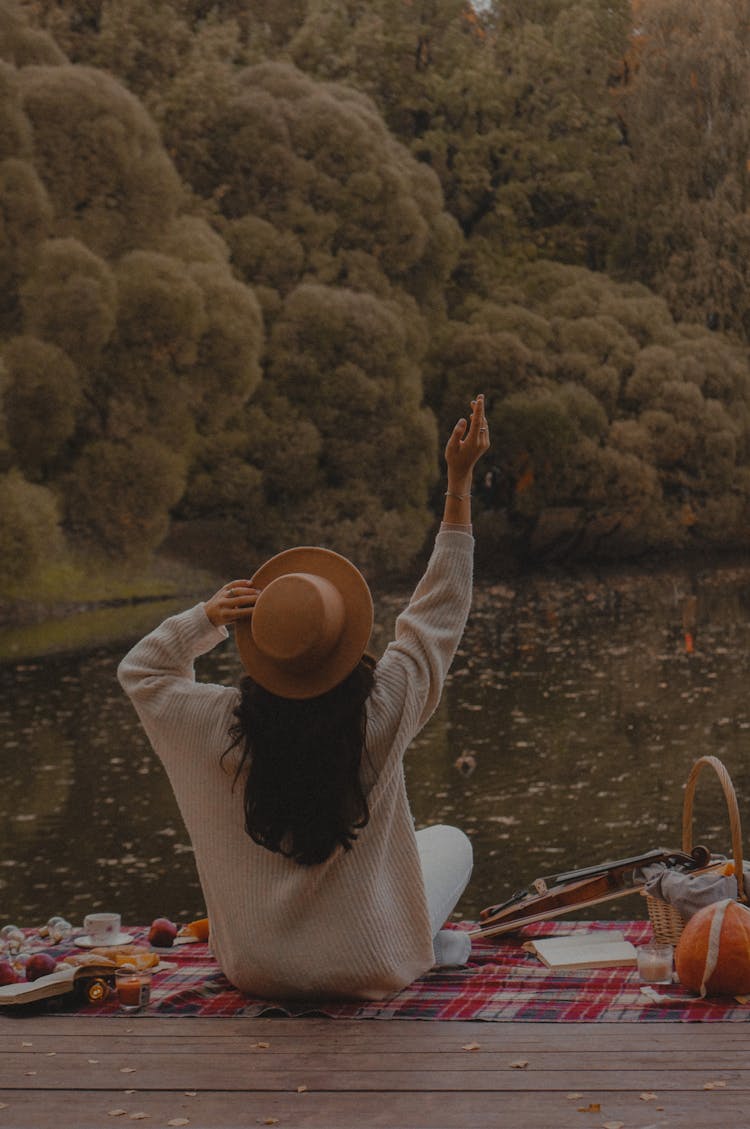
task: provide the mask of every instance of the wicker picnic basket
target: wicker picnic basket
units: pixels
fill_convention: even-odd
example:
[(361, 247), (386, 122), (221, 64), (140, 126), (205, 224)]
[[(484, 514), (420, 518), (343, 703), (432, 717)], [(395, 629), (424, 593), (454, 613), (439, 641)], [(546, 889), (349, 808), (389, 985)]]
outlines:
[[(716, 756), (703, 756), (695, 762), (689, 776), (684, 797), (682, 827), (682, 849), (687, 853), (691, 852), (693, 845), (693, 804), (697, 780), (703, 768), (708, 765), (716, 772), (722, 787), (728, 811), (734, 867), (738, 888), (738, 899), (745, 902), (741, 826), (736, 794), (728, 772), (722, 762)], [(655, 941), (676, 945), (687, 921), (674, 907), (660, 899), (647, 895), (649, 917), (653, 927)]]

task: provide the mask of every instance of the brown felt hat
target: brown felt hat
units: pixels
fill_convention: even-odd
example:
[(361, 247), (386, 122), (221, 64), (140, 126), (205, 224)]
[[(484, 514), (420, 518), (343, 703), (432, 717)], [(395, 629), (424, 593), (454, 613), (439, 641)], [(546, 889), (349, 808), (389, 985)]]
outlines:
[(236, 622), (235, 633), (239, 653), (246, 672), (262, 687), (281, 697), (304, 699), (321, 695), (336, 686), (352, 672), (364, 654), (373, 627), (373, 605), (370, 590), (362, 574), (348, 559), (330, 550), (314, 547), (297, 547), (278, 554), (259, 568), (250, 582), (259, 592), (251, 618)]

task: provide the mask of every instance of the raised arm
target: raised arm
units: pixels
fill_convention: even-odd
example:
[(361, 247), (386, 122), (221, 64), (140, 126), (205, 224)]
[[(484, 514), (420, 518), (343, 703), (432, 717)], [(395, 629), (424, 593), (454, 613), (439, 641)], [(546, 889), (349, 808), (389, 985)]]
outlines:
[(379, 730), (378, 743), (384, 751), (388, 743), (410, 741), (433, 712), (439, 702), (444, 680), (463, 632), (470, 607), (472, 588), (473, 539), (471, 533), (470, 497), (473, 467), (489, 447), (488, 428), (484, 412), (484, 396), (473, 401), (470, 420), (459, 419), (446, 445), (447, 485), (443, 524), (428, 565), (407, 606), (396, 622), (395, 638), (377, 665), (375, 690), (373, 696), (373, 725)]
[[(226, 727), (226, 716), (230, 716), (238, 692), (232, 688), (206, 682), (196, 682), (194, 664), (197, 659), (228, 637), (219, 613), (214, 623), (208, 615), (209, 601), (166, 620), (133, 647), (118, 665), (118, 679), (130, 698), (156, 751), (165, 761), (178, 754), (180, 747), (202, 733), (206, 740), (217, 720)], [(227, 593), (219, 596), (227, 615), (229, 598)]]

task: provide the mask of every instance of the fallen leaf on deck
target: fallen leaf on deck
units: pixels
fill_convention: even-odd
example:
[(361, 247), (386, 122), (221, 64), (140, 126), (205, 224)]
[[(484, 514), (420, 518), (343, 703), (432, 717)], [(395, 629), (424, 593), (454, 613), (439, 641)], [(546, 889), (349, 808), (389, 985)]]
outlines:
[(265, 1118), (262, 1123), (266, 1125), (274, 1125), (279, 1124), (279, 1119), (275, 1118)]
[(7, 1103), (1, 1103), (0, 1101), (0, 1109), (3, 1109), (8, 1108)]
[(49, 1051), (51, 1052), (46, 1052), (45, 1055), (47, 1057), (53, 1057), (57, 1055), (57, 1052), (53, 1051)]
[(125, 1109), (117, 1108), (108, 1111), (108, 1116), (112, 1117), (123, 1116), (128, 1112)]
[(603, 1129), (623, 1129), (624, 1123), (620, 1121), (610, 1121), (603, 1123)]
[(166, 1124), (170, 1127), (181, 1127), (185, 1126), (189, 1124), (189, 1119), (180, 1117), (169, 1120)]
[(476, 1043), (470, 1043), (463, 1045), (462, 1049), (468, 1051), (474, 1051), (480, 1049), (480, 1044), (475, 1042)]
[(296, 1090), (297, 1093), (302, 1093), (307, 1092), (308, 1088), (307, 1085), (304, 1085), (304, 1084), (297, 1087)]
[(652, 1101), (657, 1099), (657, 1095), (652, 1092), (642, 1092), (639, 1096), (642, 1101)]
[(192, 1097), (197, 1096), (197, 1091), (185, 1091), (185, 1096), (189, 1096)]
[(251, 1048), (267, 1049), (270, 1047), (270, 1043), (266, 1042), (259, 1042), (250, 1044)]
[(33, 1076), (37, 1074), (37, 1070), (29, 1070), (24, 1072), (26, 1077), (27, 1076)]
[(566, 1095), (566, 1098), (570, 1100), (579, 1099), (584, 1095), (579, 1092), (571, 1092)]
[(727, 1087), (727, 1081), (710, 1081), (703, 1084), (704, 1090), (713, 1090)]
[(99, 1060), (91, 1059), (87, 1059), (88, 1064), (99, 1064)]
[(591, 1103), (586, 1107), (578, 1107), (578, 1112), (600, 1112), (601, 1108), (600, 1103)]
[(131, 1067), (123, 1067), (125, 1068), (120, 1068), (120, 1072), (123, 1073), (131, 1073), (135, 1072), (135, 1068)]
[(516, 1069), (523, 1069), (527, 1068), (529, 1064), (528, 1060), (517, 1060), (511, 1063), (510, 1062), (510, 1067)]
[(147, 1113), (140, 1111), (141, 1112), (136, 1112), (129, 1115), (129, 1119), (134, 1120), (139, 1120), (148, 1118), (149, 1115)]
[(33, 1046), (33, 1043), (28, 1041), (22, 1041), (21, 1046), (24, 1047), (28, 1048)]

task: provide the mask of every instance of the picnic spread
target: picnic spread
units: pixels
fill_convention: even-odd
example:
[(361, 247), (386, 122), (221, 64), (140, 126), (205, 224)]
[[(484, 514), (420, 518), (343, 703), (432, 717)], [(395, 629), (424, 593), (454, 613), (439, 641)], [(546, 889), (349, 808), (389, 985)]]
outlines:
[[(123, 1013), (113, 990), (91, 1000), (79, 992), (70, 992), (23, 1007), (3, 1007), (2, 1014), (21, 1015), (34, 1007), (48, 1015), (155, 1017), (240, 1017), (317, 1015), (338, 1019), (482, 1020), (492, 1022), (741, 1022), (750, 1019), (750, 1004), (734, 998), (702, 998), (676, 982), (656, 989), (645, 988), (632, 965), (552, 971), (524, 946), (531, 939), (619, 931), (636, 947), (652, 939), (652, 927), (648, 921), (612, 922), (549, 921), (526, 927), (521, 933), (499, 938), (474, 938), (470, 962), (463, 968), (433, 970), (388, 1000), (363, 1003), (271, 1001), (250, 998), (237, 991), (221, 973), (210, 951), (210, 942), (200, 941), (154, 951), (158, 963), (152, 970), (150, 1003), (141, 1010)], [(147, 947), (148, 927), (125, 927), (137, 952)], [(59, 962), (77, 949), (70, 937), (53, 946)], [(464, 922), (454, 927), (472, 932), (476, 923)]]
[[(501, 903), (483, 909), (479, 921), (450, 926), (471, 936), (470, 958), (458, 968), (439, 965), (386, 999), (363, 1002), (256, 998), (237, 989), (223, 973), (212, 952), (210, 922), (207, 917), (179, 926), (163, 916), (146, 926), (124, 927), (117, 912), (90, 913), (79, 930), (59, 916), (36, 930), (4, 925), (0, 930), (0, 1010), (11, 1015), (41, 1007), (49, 1014), (221, 1017), (316, 1016), (351, 1019), (399, 1019), (555, 1022), (746, 1021), (750, 1016), (750, 918), (737, 798), (724, 765), (715, 757), (702, 757), (693, 765), (685, 795), (682, 850), (658, 850), (540, 878)], [(692, 844), (692, 802), (698, 776), (708, 765), (722, 783), (730, 817), (733, 862)], [(607, 901), (639, 887), (648, 905), (649, 921), (595, 922), (555, 920), (580, 908)]]

